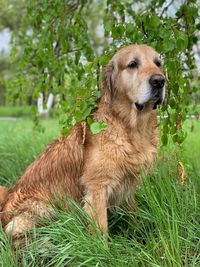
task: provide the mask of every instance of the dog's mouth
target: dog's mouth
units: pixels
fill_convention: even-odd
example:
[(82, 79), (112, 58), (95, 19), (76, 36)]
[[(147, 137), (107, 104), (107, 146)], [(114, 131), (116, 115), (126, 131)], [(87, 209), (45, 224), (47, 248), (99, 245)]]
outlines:
[(145, 103), (141, 104), (140, 105), (137, 101), (135, 104), (136, 107), (138, 111), (140, 111), (144, 110), (144, 109), (147, 104), (151, 106), (153, 110), (157, 109), (160, 104), (161, 106), (162, 102), (163, 102), (161, 97), (154, 99), (152, 99), (149, 101)]
[(153, 108), (153, 110), (157, 109), (157, 107), (161, 105), (163, 101), (162, 102), (162, 98), (160, 98), (154, 103)]

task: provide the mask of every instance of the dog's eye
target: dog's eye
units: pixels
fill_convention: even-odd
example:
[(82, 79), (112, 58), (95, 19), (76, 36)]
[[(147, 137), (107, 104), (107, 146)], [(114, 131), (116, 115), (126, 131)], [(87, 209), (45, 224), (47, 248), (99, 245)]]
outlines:
[(135, 61), (131, 61), (128, 65), (127, 67), (132, 69), (137, 68), (139, 64), (138, 65), (138, 61), (134, 60)]
[(161, 62), (159, 60), (155, 60), (154, 62), (157, 67), (161, 67)]

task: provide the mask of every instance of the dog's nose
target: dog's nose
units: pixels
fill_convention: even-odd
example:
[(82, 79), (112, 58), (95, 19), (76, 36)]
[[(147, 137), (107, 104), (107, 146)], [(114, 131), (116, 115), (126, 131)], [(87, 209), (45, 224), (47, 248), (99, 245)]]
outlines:
[(165, 81), (164, 77), (160, 74), (155, 74), (151, 76), (149, 80), (149, 82), (153, 89), (154, 88), (162, 88), (164, 86), (165, 82)]

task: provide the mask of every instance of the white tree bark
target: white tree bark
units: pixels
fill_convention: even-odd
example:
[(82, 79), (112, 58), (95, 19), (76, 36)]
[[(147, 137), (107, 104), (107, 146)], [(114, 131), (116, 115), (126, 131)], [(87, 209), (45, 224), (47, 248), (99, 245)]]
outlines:
[(51, 108), (53, 104), (54, 99), (54, 95), (51, 93), (49, 94), (46, 105), (46, 107), (44, 110), (44, 98), (43, 93), (39, 93), (39, 97), (37, 101), (37, 106), (38, 112), (40, 116), (49, 117), (49, 113)]

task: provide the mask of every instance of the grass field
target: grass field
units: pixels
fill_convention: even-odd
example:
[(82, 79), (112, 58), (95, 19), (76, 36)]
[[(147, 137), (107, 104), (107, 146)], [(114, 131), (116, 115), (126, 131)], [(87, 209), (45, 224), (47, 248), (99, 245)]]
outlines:
[[(21, 254), (12, 252), (10, 241), (0, 229), (0, 266), (7, 267), (27, 266), (42, 267), (50, 266), (91, 267), (95, 266), (108, 267), (127, 267), (158, 266), (163, 267), (200, 266), (200, 164), (200, 122), (194, 122), (194, 131), (190, 133), (190, 122), (188, 121), (185, 126), (188, 131), (188, 137), (183, 146), (182, 152), (178, 152), (172, 145), (160, 149), (158, 163), (153, 173), (144, 178), (143, 184), (137, 191), (136, 198), (138, 207), (135, 216), (120, 210), (115, 214), (110, 214), (109, 219), (110, 232), (109, 243), (109, 250), (104, 244), (103, 239), (100, 234), (96, 237), (89, 234), (85, 228), (79, 215), (80, 211), (78, 207), (70, 214), (61, 211), (57, 211), (58, 221), (48, 221), (47, 225), (34, 230), (32, 242)], [(11, 186), (18, 178), (33, 159), (44, 149), (45, 145), (59, 134), (58, 122), (54, 120), (47, 120), (42, 122), (46, 129), (45, 133), (39, 133), (32, 130), (33, 122), (24, 119), (16, 121), (0, 121), (0, 184)], [(184, 185), (180, 185), (177, 172), (178, 156), (183, 161), (186, 171), (186, 179)]]
[(33, 116), (33, 111), (31, 106), (0, 106), (0, 117), (29, 117)]

